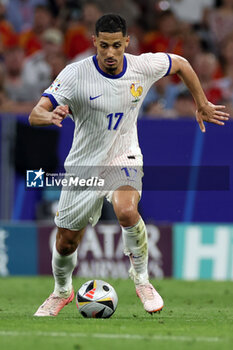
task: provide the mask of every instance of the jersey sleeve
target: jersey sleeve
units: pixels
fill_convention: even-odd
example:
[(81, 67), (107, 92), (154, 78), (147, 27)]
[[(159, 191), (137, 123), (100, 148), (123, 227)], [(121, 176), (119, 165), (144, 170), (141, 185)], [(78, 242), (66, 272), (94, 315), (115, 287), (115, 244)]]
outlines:
[(151, 53), (145, 54), (145, 63), (149, 72), (150, 76), (154, 82), (165, 76), (169, 74), (170, 70), (171, 70), (172, 62), (170, 55), (165, 53), (159, 52), (157, 53)]
[(75, 91), (75, 84), (76, 78), (75, 69), (70, 65), (68, 65), (61, 71), (57, 77), (52, 83), (44, 92), (42, 96), (48, 97), (52, 103), (54, 108), (55, 108), (59, 105), (63, 105), (67, 104), (70, 108), (72, 105), (72, 101)]

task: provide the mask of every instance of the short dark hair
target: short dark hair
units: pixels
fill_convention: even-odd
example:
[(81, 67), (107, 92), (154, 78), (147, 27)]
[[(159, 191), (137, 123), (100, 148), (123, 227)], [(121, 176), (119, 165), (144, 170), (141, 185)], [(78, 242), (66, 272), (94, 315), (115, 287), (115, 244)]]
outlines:
[(123, 36), (126, 36), (127, 30), (126, 20), (119, 15), (113, 14), (107, 14), (105, 15), (104, 15), (98, 19), (95, 26), (95, 32), (97, 37), (100, 31), (101, 32), (106, 32), (111, 33), (122, 32)]

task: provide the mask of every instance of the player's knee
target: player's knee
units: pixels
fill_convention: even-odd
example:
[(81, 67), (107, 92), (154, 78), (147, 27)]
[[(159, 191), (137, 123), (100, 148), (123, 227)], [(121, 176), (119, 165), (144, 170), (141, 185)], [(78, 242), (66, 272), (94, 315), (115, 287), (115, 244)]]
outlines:
[(67, 232), (58, 233), (57, 236), (56, 243), (57, 251), (62, 255), (69, 255), (71, 254), (77, 249), (78, 243), (79, 242), (76, 236), (70, 231), (65, 231)]
[(71, 254), (74, 253), (77, 248), (77, 244), (74, 242), (69, 242), (65, 241), (67, 242), (63, 242), (59, 244), (57, 244), (57, 250), (62, 256), (66, 256)]
[(139, 214), (137, 208), (136, 209), (134, 205), (127, 205), (120, 207), (115, 210), (119, 222), (121, 226), (127, 227), (135, 225), (139, 219)]

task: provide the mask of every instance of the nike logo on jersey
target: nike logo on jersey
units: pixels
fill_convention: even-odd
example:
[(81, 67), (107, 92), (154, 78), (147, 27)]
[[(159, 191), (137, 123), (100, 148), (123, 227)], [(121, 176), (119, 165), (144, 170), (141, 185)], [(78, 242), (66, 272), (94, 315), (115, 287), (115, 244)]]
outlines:
[(98, 98), (102, 96), (102, 94), (99, 95), (94, 97), (90, 96), (90, 100), (93, 100)]

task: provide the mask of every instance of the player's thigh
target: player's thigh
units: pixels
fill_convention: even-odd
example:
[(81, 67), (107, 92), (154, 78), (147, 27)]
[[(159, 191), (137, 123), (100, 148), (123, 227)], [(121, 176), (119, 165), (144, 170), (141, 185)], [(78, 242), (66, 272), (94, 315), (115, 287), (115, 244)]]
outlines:
[(94, 226), (98, 221), (101, 214), (103, 202), (103, 197), (100, 198), (97, 191), (62, 191), (59, 202), (58, 209), (55, 219), (56, 227), (68, 229), (72, 231), (79, 231), (85, 227), (90, 223)]

